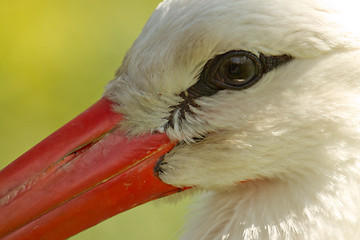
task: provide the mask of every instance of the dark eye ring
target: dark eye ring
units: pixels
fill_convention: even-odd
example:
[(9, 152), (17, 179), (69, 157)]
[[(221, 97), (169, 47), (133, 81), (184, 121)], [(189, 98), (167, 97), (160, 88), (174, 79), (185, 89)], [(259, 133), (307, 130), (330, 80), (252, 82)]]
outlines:
[(211, 73), (208, 80), (215, 86), (220, 89), (243, 89), (247, 88), (251, 86), (255, 83), (261, 78), (263, 73), (262, 66), (260, 59), (255, 55), (249, 52), (243, 51), (232, 51), (227, 53), (216, 59), (213, 66)]
[(234, 50), (223, 54), (218, 55), (206, 62), (199, 76), (197, 82), (185, 91), (179, 94), (184, 99), (195, 99), (202, 96), (210, 96), (223, 89), (242, 90), (250, 87), (256, 83), (263, 75), (277, 67), (285, 64), (293, 59), (293, 57), (289, 55), (271, 55), (267, 56), (261, 53), (258, 56), (250, 52), (242, 50)]
[[(258, 81), (262, 76), (275, 68), (287, 63), (294, 58), (290, 55), (285, 54), (281, 55), (265, 55), (260, 52), (258, 56), (243, 50), (235, 50), (216, 56), (207, 61), (198, 77), (198, 81), (186, 90), (180, 93), (179, 95), (183, 100), (171, 107), (172, 109), (170, 115), (167, 119), (167, 124), (164, 128), (174, 127), (174, 118), (176, 117), (182, 120), (186, 119), (186, 114), (190, 114), (195, 115), (192, 108), (201, 108), (196, 101), (197, 98), (205, 96), (210, 96), (224, 89), (239, 90), (245, 89), (250, 87)], [(179, 111), (180, 115), (176, 115)]]

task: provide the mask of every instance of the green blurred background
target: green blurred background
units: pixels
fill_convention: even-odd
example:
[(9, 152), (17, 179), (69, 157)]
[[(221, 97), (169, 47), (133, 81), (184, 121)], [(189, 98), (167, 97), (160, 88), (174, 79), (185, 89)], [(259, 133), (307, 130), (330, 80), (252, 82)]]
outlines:
[[(64, 0), (60, 1), (50, 0), (1, 0), (0, 5), (0, 127), (0, 170), (28, 149), (99, 99), (107, 82), (112, 79), (115, 71), (120, 65), (123, 57), (140, 32), (147, 19), (160, 1), (156, 0)], [(105, 239), (148, 240), (176, 239), (183, 220), (185, 210), (189, 200), (184, 200), (175, 205), (150, 203), (119, 215), (73, 237), (77, 240)]]

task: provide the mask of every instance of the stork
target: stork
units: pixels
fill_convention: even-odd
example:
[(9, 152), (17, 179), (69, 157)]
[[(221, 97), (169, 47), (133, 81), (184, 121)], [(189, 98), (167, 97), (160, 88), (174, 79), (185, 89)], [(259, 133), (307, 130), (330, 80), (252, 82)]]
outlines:
[(357, 25), (359, 8), (355, 1), (296, 0), (292, 1), (236, 0), (165, 0), (156, 9), (125, 58), (114, 79), (107, 85), (103, 98), (89, 109), (0, 172), (0, 235), (3, 239), (66, 238), (115, 214), (156, 198), (186, 190), (203, 192), (195, 206), (182, 238), (186, 240), (213, 239), (231, 240), (246, 239), (360, 239), (360, 67), (360, 32)]

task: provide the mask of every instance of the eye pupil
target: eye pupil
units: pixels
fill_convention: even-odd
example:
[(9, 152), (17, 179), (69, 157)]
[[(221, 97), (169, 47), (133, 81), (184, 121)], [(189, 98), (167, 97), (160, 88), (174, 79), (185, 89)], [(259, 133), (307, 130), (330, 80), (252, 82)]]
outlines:
[(223, 64), (226, 69), (225, 68), (226, 73), (225, 73), (228, 78), (240, 83), (248, 80), (253, 77), (256, 73), (255, 65), (254, 64), (252, 60), (247, 57), (243, 56), (239, 57), (233, 57), (225, 61)]
[(229, 77), (234, 78), (238, 78), (243, 74), (243, 70), (239, 65), (238, 63), (231, 63), (228, 67), (227, 71), (229, 76)]
[(232, 52), (228, 55), (224, 55), (222, 59), (218, 63), (216, 73), (212, 81), (217, 86), (221, 88), (237, 89), (241, 89), (246, 88), (250, 86), (256, 82), (261, 76), (261, 65), (257, 57), (250, 53), (242, 51), (237, 52)]

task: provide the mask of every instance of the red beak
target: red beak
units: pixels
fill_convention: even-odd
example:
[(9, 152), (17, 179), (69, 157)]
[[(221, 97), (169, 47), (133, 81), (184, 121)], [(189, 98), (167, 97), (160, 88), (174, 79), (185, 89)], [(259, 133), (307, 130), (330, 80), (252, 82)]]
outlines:
[(136, 137), (129, 137), (116, 127), (121, 120), (122, 116), (112, 111), (112, 102), (103, 98), (94, 105), (24, 154), (0, 172), (0, 239), (65, 239), (119, 213), (152, 200), (184, 190), (165, 184), (155, 175), (154, 168), (159, 159), (173, 148), (176, 143), (170, 141), (166, 135), (157, 133)]

